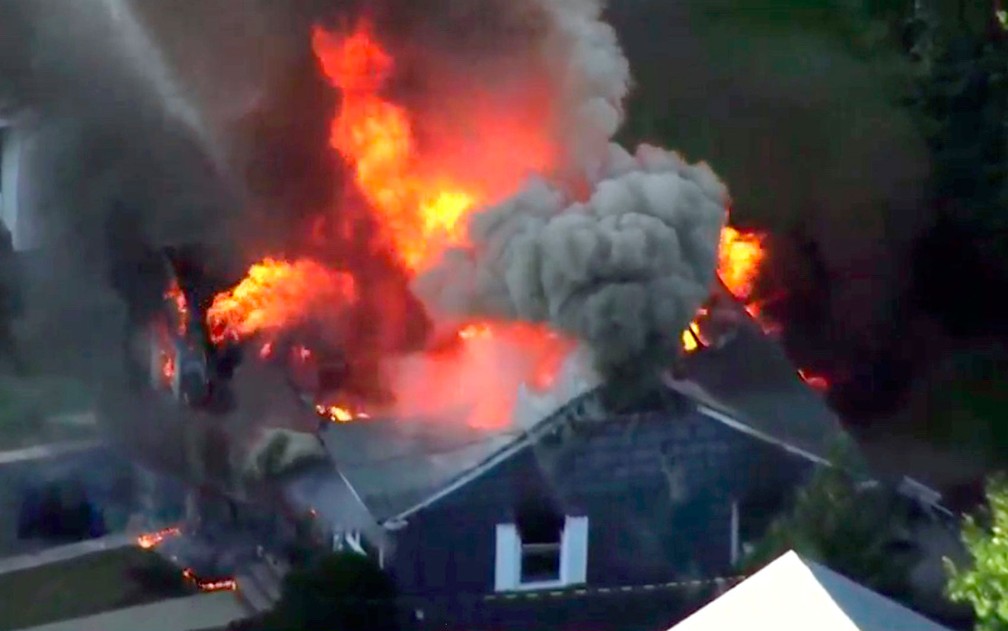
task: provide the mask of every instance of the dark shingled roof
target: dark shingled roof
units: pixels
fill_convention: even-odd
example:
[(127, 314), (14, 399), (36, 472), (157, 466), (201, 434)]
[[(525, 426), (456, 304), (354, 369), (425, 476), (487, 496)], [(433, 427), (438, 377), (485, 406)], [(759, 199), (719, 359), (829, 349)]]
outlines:
[[(452, 423), (413, 419), (374, 419), (362, 422), (326, 425), (319, 434), (337, 467), (379, 522), (407, 511), (478, 471), (494, 465), (525, 444), (530, 433), (514, 428), (489, 432)], [(844, 435), (838, 420), (818, 393), (804, 383), (776, 341), (766, 335), (752, 319), (747, 317), (736, 337), (721, 348), (708, 348), (686, 357), (687, 379), (682, 381), (667, 380), (669, 387), (693, 400), (730, 418), (736, 429), (751, 429), (757, 437), (799, 450), (807, 455), (825, 458), (835, 440)], [(584, 394), (543, 419), (532, 431), (537, 434), (562, 419), (578, 406), (597, 405), (597, 390)]]
[(735, 338), (721, 348), (707, 348), (686, 356), (686, 383), (671, 384), (676, 389), (701, 401), (771, 438), (821, 457), (826, 457), (835, 441), (844, 436), (840, 421), (821, 395), (802, 381), (793, 365), (778, 342), (764, 333), (756, 322), (747, 316)]
[(428, 419), (372, 419), (365, 421), (342, 424), (330, 424), (321, 431), (321, 437), (334, 462), (364, 503), (378, 520), (389, 518), (426, 499), (468, 471), (482, 464), (495, 453), (513, 443), (523, 433), (510, 431), (490, 432), (470, 428), (458, 423), (443, 423)]

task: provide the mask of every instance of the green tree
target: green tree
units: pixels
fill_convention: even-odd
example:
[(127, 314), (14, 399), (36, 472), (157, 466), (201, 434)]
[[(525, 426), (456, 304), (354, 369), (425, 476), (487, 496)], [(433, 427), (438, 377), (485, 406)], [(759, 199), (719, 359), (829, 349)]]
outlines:
[(341, 631), (394, 631), (398, 628), (395, 602), (396, 590), (392, 579), (368, 557), (354, 553), (329, 553), (289, 573), (284, 581), (281, 598), (274, 610), (255, 620), (232, 626), (237, 631), (320, 631), (326, 629), (337, 629)]
[(968, 516), (963, 520), (962, 539), (971, 560), (969, 567), (960, 567), (948, 559), (944, 559), (949, 575), (947, 591), (951, 601), (971, 604), (977, 618), (977, 631), (1008, 631), (1008, 479), (1001, 474), (989, 480), (986, 492), (987, 506), (980, 514)]
[(909, 575), (920, 554), (914, 547), (905, 545), (909, 520), (908, 505), (893, 492), (877, 484), (866, 482), (844, 465), (851, 456), (841, 456), (834, 459), (838, 466), (823, 466), (816, 470), (809, 482), (798, 492), (791, 510), (775, 519), (755, 547), (742, 561), (742, 570), (748, 572), (756, 570), (787, 551), (792, 549), (804, 557), (823, 564), (877, 591), (898, 598), (910, 596)]

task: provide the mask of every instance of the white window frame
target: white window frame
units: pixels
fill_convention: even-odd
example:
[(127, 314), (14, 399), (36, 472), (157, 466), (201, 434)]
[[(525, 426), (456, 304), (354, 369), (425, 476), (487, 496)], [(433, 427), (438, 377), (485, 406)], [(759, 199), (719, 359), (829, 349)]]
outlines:
[(737, 566), (741, 558), (740, 527), (739, 502), (733, 498), (730, 505), (730, 522), (729, 526), (730, 530), (730, 563), (733, 568)]
[(528, 582), (521, 582), (522, 545), (516, 524), (497, 524), (495, 532), (496, 543), (494, 588), (496, 592), (511, 591), (529, 591), (561, 588), (585, 583), (587, 570), (588, 534), (588, 517), (567, 517), (564, 521), (560, 544), (560, 575), (557, 580)]

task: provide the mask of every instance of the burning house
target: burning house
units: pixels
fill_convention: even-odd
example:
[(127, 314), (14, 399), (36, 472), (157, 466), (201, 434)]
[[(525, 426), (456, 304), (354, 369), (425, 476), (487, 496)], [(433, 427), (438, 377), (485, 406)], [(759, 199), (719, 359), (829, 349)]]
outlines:
[[(307, 547), (349, 549), (371, 555), (418, 604), (407, 612), (415, 625), (441, 628), (448, 619), (467, 628), (529, 628), (532, 620), (586, 621), (612, 602), (575, 600), (587, 592), (690, 591), (729, 576), (739, 555), (843, 431), (815, 390), (826, 382), (799, 374), (767, 332), (754, 284), (765, 249), (760, 237), (730, 227), (728, 191), (709, 166), (647, 144), (630, 151), (611, 141), (620, 125), (631, 72), (599, 3), (538, 0), (438, 3), (421, 12), (411, 3), (388, 0), (317, 17), (302, 33), (315, 78), (332, 104), (326, 137), (311, 139), (326, 148), (335, 192), (322, 204), (277, 209), (290, 238), (257, 239), (238, 229), (225, 257), (207, 240), (198, 246), (148, 236), (139, 208), (120, 203), (105, 223), (110, 283), (126, 306), (123, 382), (107, 386), (100, 409), (112, 436), (135, 458), (190, 487), (183, 525), (141, 542), (176, 560), (200, 586), (240, 591), (255, 610), (268, 606), (276, 591), (255, 578), (267, 557), (283, 567)], [(257, 211), (268, 205), (250, 187), (236, 198)], [(684, 611), (693, 601), (688, 594), (666, 600)], [(657, 626), (675, 616), (644, 609)], [(531, 595), (555, 594), (547, 612)]]

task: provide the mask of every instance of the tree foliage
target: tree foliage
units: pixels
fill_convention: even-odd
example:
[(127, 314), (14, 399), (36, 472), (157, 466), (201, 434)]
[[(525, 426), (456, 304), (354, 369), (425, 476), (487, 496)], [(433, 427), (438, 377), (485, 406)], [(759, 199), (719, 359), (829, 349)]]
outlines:
[(879, 592), (898, 598), (909, 596), (909, 573), (919, 557), (916, 548), (906, 545), (907, 528), (909, 523), (909, 507), (894, 493), (876, 484), (861, 482), (843, 466), (824, 466), (817, 469), (807, 484), (798, 492), (791, 510), (773, 521), (764, 536), (742, 562), (742, 569), (747, 572), (756, 570), (789, 550), (793, 550), (804, 557), (823, 564)]
[(949, 1), (935, 3), (916, 19), (913, 50), (917, 53), (918, 78), (914, 94), (908, 102), (917, 117), (931, 154), (930, 200), (938, 219), (918, 244), (915, 259), (915, 296), (924, 309), (939, 316), (952, 334), (971, 336), (998, 330), (1008, 310), (999, 298), (1000, 290), (1008, 288), (1008, 214), (1004, 205), (1008, 198), (1008, 40), (1003, 27), (998, 24), (990, 2), (961, 3)]
[(950, 577), (947, 589), (951, 601), (971, 604), (977, 618), (977, 631), (1008, 631), (1008, 478), (1000, 474), (989, 481), (986, 493), (987, 507), (978, 515), (967, 516), (964, 520), (962, 530), (962, 539), (971, 561), (967, 567), (960, 567), (948, 559), (944, 560)]
[(393, 581), (369, 557), (351, 552), (326, 554), (303, 567), (292, 570), (284, 580), (281, 599), (273, 610), (257, 620), (234, 627), (243, 631), (319, 631), (323, 629), (337, 629), (341, 631), (394, 631), (398, 628), (395, 601), (396, 591)]

